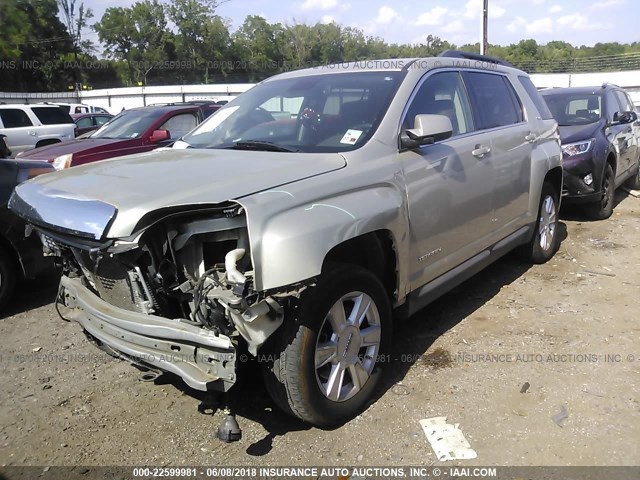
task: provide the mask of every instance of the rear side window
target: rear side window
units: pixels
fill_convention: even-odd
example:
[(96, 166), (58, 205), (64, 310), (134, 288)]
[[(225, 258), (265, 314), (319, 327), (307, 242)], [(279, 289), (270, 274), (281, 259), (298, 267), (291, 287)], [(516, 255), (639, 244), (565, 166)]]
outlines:
[(108, 122), (111, 118), (112, 117), (106, 116), (96, 116), (95, 119), (95, 123), (100, 126)]
[(32, 111), (37, 117), (43, 125), (74, 123), (72, 119), (67, 113), (63, 112), (60, 108), (54, 107), (32, 107)]
[(12, 128), (27, 127), (32, 126), (32, 122), (28, 116), (23, 110), (17, 109), (0, 109), (0, 117), (5, 128)]
[(553, 119), (553, 116), (546, 103), (538, 91), (529, 77), (522, 76), (518, 76), (519, 81), (533, 102), (543, 120)]
[(510, 82), (503, 75), (475, 72), (463, 72), (464, 79), (471, 96), (476, 120), (476, 124), (479, 129), (488, 129), (515, 124), (523, 121), (523, 113), (522, 108)]
[(92, 118), (90, 117), (85, 117), (76, 121), (76, 125), (80, 128), (85, 128), (92, 127), (93, 125)]

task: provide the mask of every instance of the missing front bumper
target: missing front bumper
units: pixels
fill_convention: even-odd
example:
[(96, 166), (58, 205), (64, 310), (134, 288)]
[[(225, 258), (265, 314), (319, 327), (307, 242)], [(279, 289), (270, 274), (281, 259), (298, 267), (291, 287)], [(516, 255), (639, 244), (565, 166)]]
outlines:
[(64, 288), (65, 304), (73, 310), (70, 319), (76, 321), (93, 337), (111, 349), (133, 359), (137, 362), (179, 375), (186, 384), (197, 390), (206, 391), (211, 390), (228, 391), (235, 382), (236, 358), (235, 348), (228, 337), (176, 320), (131, 311), (116, 307), (104, 301), (82, 284), (82, 279), (63, 276), (60, 285)]

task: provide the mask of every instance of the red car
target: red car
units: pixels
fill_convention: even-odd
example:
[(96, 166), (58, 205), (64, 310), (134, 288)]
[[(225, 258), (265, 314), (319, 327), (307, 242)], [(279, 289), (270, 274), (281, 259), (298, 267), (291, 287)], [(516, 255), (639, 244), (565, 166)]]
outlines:
[(194, 128), (212, 112), (212, 106), (207, 102), (194, 102), (141, 107), (123, 111), (88, 137), (25, 151), (18, 156), (22, 159), (48, 161), (58, 170), (69, 167), (120, 156), (146, 152), (162, 146), (167, 146)]

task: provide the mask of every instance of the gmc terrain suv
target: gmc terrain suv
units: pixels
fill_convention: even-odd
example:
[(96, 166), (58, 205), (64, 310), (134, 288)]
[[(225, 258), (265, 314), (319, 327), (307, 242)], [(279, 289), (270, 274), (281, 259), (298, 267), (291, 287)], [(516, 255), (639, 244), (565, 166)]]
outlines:
[(555, 122), (527, 74), (483, 56), (451, 52), (441, 58), (377, 60), (289, 72), (267, 79), (229, 103), (170, 148), (60, 171), (17, 187), (10, 206), (36, 227), (48, 254), (61, 258), (64, 265), (59, 301), (65, 316), (78, 322), (95, 344), (152, 372), (172, 371), (194, 389), (226, 391), (233, 387), (241, 360), (257, 355), (271, 396), (283, 410), (316, 425), (336, 425), (358, 414), (374, 391), (383, 354), (389, 340), (392, 311), (408, 316), (517, 246), (529, 261), (542, 263), (554, 256), (559, 244), (558, 211), (562, 186), (562, 154)]
[(542, 95), (559, 125), (564, 161), (564, 197), (567, 203), (579, 203), (584, 204), (588, 213), (596, 219), (605, 219), (612, 215), (615, 189), (627, 181), (630, 187), (636, 189), (640, 188), (640, 124), (632, 102), (625, 91), (613, 84), (605, 84), (600, 87), (557, 88), (541, 91)]
[(57, 106), (37, 104), (35, 105), (4, 104), (0, 106), (0, 134), (6, 135), (6, 144), (14, 156), (26, 150), (74, 139), (76, 126), (71, 117)]

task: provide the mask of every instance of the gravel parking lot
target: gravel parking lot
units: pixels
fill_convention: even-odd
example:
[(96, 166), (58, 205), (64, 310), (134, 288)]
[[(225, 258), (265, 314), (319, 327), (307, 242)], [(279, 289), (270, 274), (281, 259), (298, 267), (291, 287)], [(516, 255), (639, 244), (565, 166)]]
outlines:
[[(640, 200), (618, 191), (615, 214), (607, 221), (591, 222), (574, 212), (564, 212), (562, 245), (555, 258), (545, 265), (529, 267), (508, 256), (407, 321), (396, 324), (391, 361), (384, 369), (384, 380), (372, 405), (356, 419), (335, 430), (320, 430), (282, 415), (268, 399), (255, 364), (247, 364), (233, 398), (243, 432), (242, 441), (225, 445), (214, 438), (223, 413), (216, 409), (215, 397), (192, 390), (168, 374), (151, 383), (138, 380), (141, 372), (126, 363), (111, 358), (88, 343), (77, 325), (59, 320), (52, 302), (56, 292), (56, 278), (27, 284), (1, 323), (0, 465), (420, 465), (439, 464), (418, 423), (420, 419), (446, 415), (448, 423), (458, 423), (479, 458), (457, 463), (477, 465), (637, 465), (640, 460), (640, 331), (638, 320), (640, 273)], [(565, 409), (568, 418), (556, 422), (551, 418)]]

